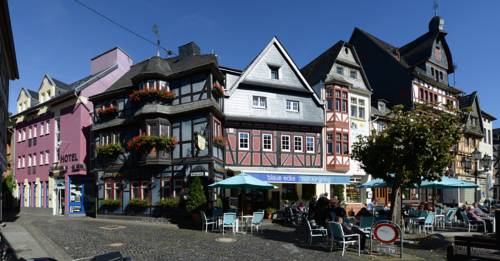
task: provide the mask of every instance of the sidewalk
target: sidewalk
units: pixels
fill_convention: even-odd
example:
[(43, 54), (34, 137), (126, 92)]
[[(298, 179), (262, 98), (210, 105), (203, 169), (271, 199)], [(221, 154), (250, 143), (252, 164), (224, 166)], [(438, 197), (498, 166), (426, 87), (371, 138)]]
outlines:
[[(65, 253), (56, 245), (52, 241), (36, 231), (28, 231), (22, 225), (10, 222), (5, 227), (1, 229), (1, 232), (10, 246), (12, 247), (18, 259), (25, 259), (47, 257), (55, 259), (59, 261), (68, 260), (72, 260), (72, 258)], [(39, 242), (43, 242), (43, 246), (38, 243)]]

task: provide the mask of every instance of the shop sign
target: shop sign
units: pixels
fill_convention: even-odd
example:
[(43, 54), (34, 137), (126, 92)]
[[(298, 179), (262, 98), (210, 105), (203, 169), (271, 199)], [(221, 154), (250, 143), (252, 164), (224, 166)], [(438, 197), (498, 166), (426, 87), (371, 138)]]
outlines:
[(260, 173), (254, 173), (244, 172), (258, 179), (272, 183), (293, 183), (316, 184), (320, 184), (324, 183), (329, 184), (350, 184), (349, 176), (341, 176), (319, 175), (310, 175), (288, 174), (282, 174)]
[(69, 154), (63, 154), (65, 155), (61, 154), (60, 156), (60, 160), (62, 163), (73, 162), (78, 161), (78, 158), (76, 153), (71, 153)]
[(190, 172), (190, 176), (195, 177), (202, 177), (207, 176), (207, 172), (202, 171), (199, 171), (195, 172)]

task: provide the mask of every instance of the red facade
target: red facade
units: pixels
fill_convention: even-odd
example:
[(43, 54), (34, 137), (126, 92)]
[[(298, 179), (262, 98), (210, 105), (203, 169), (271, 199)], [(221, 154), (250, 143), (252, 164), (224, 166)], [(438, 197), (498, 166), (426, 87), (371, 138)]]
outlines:
[(349, 117), (348, 110), (349, 106), (348, 95), (348, 88), (337, 85), (325, 85), (326, 97), (326, 165), (327, 171), (343, 172), (347, 172), (349, 168)]

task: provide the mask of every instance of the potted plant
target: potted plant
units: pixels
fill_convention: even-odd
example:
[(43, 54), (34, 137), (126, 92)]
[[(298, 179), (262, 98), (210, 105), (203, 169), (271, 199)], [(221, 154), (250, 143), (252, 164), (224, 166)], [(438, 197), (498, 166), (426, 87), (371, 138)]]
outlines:
[(213, 97), (219, 98), (224, 96), (224, 87), (217, 81), (215, 81), (213, 85), (212, 92), (212, 94), (215, 96)]
[(185, 204), (186, 209), (191, 215), (194, 223), (199, 224), (201, 219), (199, 211), (203, 209), (207, 202), (207, 201), (201, 180), (199, 177), (195, 177), (192, 181), (188, 188), (188, 192), (187, 197)]
[(152, 149), (156, 149), (157, 151), (164, 150), (169, 151), (173, 149), (178, 142), (175, 137), (167, 136), (148, 136), (140, 135), (134, 137), (127, 143), (127, 147), (129, 151), (134, 151), (142, 153), (150, 153)]
[(271, 207), (267, 207), (265, 210), (265, 215), (266, 219), (272, 219), (272, 216), (275, 212), (277, 210)]
[(223, 148), (225, 147), (225, 141), (223, 136), (216, 136), (213, 138), (214, 144), (214, 145), (218, 147)]
[(116, 158), (122, 151), (122, 147), (121, 144), (117, 143), (115, 144), (111, 144), (98, 146), (96, 149), (96, 156), (99, 158), (106, 160), (112, 160)]
[(106, 213), (115, 211), (120, 205), (121, 204), (120, 200), (108, 199), (106, 199), (102, 201), (101, 207)]
[(129, 96), (130, 100), (134, 103), (137, 104), (141, 104), (147, 102), (170, 102), (175, 98), (175, 94), (171, 91), (164, 89), (160, 90), (154, 89), (141, 89), (139, 90), (134, 90)]

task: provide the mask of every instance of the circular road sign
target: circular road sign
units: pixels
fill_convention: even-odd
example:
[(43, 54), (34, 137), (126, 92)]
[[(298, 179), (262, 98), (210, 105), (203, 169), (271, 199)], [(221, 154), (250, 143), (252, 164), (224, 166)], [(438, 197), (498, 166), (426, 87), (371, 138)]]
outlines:
[(383, 223), (376, 225), (376, 226), (374, 230), (374, 235), (376, 239), (382, 243), (386, 244), (390, 244), (395, 242), (397, 240), (398, 236), (398, 231), (396, 227), (393, 224), (389, 223)]

